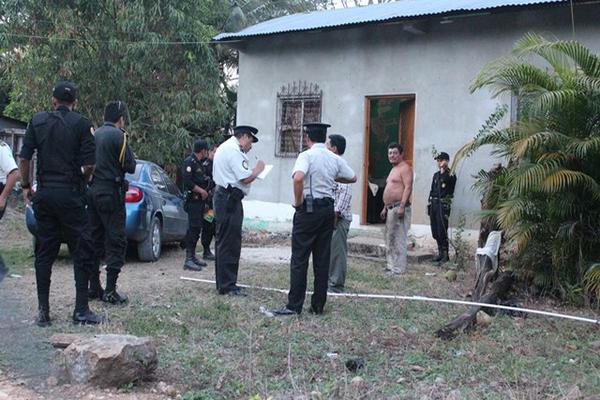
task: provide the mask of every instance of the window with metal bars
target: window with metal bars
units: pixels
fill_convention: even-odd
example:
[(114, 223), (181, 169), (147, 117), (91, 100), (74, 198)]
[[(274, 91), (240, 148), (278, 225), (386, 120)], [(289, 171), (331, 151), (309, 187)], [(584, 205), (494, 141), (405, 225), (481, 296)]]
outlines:
[(277, 130), (277, 139), (275, 151), (275, 155), (281, 157), (296, 157), (305, 147), (302, 127), (304, 123), (315, 122), (321, 122), (322, 92), (316, 84), (301, 82), (294, 82), (282, 87), (278, 95)]

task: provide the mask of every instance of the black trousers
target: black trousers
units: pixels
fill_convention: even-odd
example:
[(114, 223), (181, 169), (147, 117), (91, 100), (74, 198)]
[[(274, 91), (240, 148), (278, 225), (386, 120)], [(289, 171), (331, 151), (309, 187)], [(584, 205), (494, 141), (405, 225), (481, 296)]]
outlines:
[(209, 222), (204, 219), (202, 221), (202, 232), (201, 241), (204, 251), (204, 253), (208, 253), (210, 250), (210, 245), (214, 236), (215, 232), (215, 224), (213, 219), (213, 222)]
[(118, 275), (125, 263), (127, 244), (125, 226), (126, 214), (125, 209), (124, 194), (122, 190), (115, 185), (107, 185), (95, 184), (91, 187), (88, 199), (88, 211), (91, 227), (95, 261), (93, 274), (98, 274), (100, 261), (104, 259), (107, 266), (107, 274)]
[(451, 209), (449, 205), (444, 204), (440, 199), (435, 198), (431, 200), (430, 217), (430, 224), (433, 238), (437, 241), (438, 246), (447, 249), (449, 245), (448, 240), (448, 235), (447, 231), (448, 227), (448, 222)]
[(38, 304), (41, 309), (49, 310), (49, 294), (52, 266), (59, 252), (61, 241), (66, 241), (73, 261), (76, 295), (75, 312), (85, 312), (88, 308), (87, 287), (91, 265), (90, 253), (91, 241), (87, 214), (85, 208), (85, 201), (83, 193), (79, 190), (72, 188), (46, 188), (42, 187), (35, 194), (32, 201), (37, 223), (35, 258), (35, 264)]
[(290, 272), (290, 287), (287, 308), (300, 313), (305, 299), (307, 284), (308, 261), (311, 253), (313, 257), (314, 291), (311, 300), (312, 309), (317, 312), (322, 312), (326, 302), (328, 283), (330, 259), (331, 240), (334, 227), (334, 212), (333, 201), (329, 204), (322, 206), (314, 205), (314, 212), (308, 213), (303, 209), (298, 210), (294, 213), (292, 235), (292, 250)]
[(216, 258), (215, 263), (216, 283), (216, 287), (219, 292), (223, 294), (236, 289), (239, 266), (239, 262), (241, 250), (243, 214), (243, 208), (241, 199), (237, 200), (231, 199), (229, 193), (222, 189), (217, 189), (213, 198), (215, 216), (216, 232)]
[(191, 200), (186, 203), (185, 209), (188, 214), (188, 228), (186, 234), (185, 241), (186, 249), (190, 251), (195, 251), (197, 244), (199, 238), (203, 227), (203, 222), (204, 202), (197, 200)]

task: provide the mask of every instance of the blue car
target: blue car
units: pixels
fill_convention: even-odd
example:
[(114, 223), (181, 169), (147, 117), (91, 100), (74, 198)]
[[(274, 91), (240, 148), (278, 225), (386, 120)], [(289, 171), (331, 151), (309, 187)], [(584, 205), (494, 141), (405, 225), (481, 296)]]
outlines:
[[(184, 209), (184, 198), (182, 193), (179, 189), (162, 169), (153, 162), (138, 160), (135, 172), (126, 176), (129, 183), (129, 188), (125, 196), (126, 212), (126, 234), (129, 242), (137, 247), (138, 257), (141, 261), (157, 261), (160, 257), (162, 244), (168, 242), (180, 242), (184, 239), (187, 229), (187, 214)], [(28, 229), (35, 237), (36, 227), (35, 216), (31, 207), (27, 207), (26, 219)]]

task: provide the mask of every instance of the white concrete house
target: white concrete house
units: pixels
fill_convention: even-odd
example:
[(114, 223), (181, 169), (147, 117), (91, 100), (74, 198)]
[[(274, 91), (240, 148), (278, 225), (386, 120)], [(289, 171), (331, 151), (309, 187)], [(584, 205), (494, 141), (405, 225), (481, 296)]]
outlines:
[[(376, 215), (381, 207), (380, 196), (371, 196), (368, 182), (383, 186), (390, 167), (387, 160), (387, 144), (394, 141), (404, 144), (407, 159), (412, 160), (415, 172), (412, 225), (427, 225), (426, 204), (432, 176), (436, 167), (432, 154), (432, 147), (453, 155), (458, 148), (473, 137), (501, 101), (510, 105), (510, 99), (492, 99), (488, 90), (469, 93), (470, 82), (488, 62), (510, 53), (514, 43), (528, 32), (541, 33), (548, 38), (575, 39), (596, 51), (600, 50), (600, 1), (538, 0), (401, 0), (392, 3), (356, 8), (297, 14), (267, 21), (234, 33), (223, 33), (213, 39), (239, 51), (239, 82), (237, 112), (237, 124), (254, 124), (259, 130), (259, 141), (252, 150), (251, 159), (255, 155), (276, 166), (265, 180), (254, 183), (246, 204), (246, 216), (268, 218), (290, 219), (293, 213), (291, 169), (302, 146), (300, 127), (303, 122), (322, 121), (333, 125), (329, 132), (345, 135), (348, 144), (345, 156), (358, 176), (353, 199), (354, 225), (377, 222)], [(486, 154), (476, 154), (457, 169), (458, 182), (451, 220), (455, 223), (459, 214), (466, 214), (469, 227), (476, 228), (480, 197), (472, 191), (473, 175), (481, 169), (489, 169), (495, 161)]]

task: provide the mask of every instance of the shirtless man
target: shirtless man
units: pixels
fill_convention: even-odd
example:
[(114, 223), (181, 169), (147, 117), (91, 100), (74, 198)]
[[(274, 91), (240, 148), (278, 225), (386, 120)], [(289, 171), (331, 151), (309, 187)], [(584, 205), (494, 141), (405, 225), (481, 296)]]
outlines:
[(408, 232), (410, 227), (411, 215), (410, 199), (412, 191), (413, 181), (413, 173), (412, 168), (403, 158), (403, 147), (399, 144), (393, 143), (388, 146), (388, 160), (393, 166), (387, 178), (383, 196), (384, 207), (380, 215), (381, 219), (386, 221), (385, 233), (387, 266), (384, 271), (399, 274), (405, 271), (407, 264), (407, 246)]

